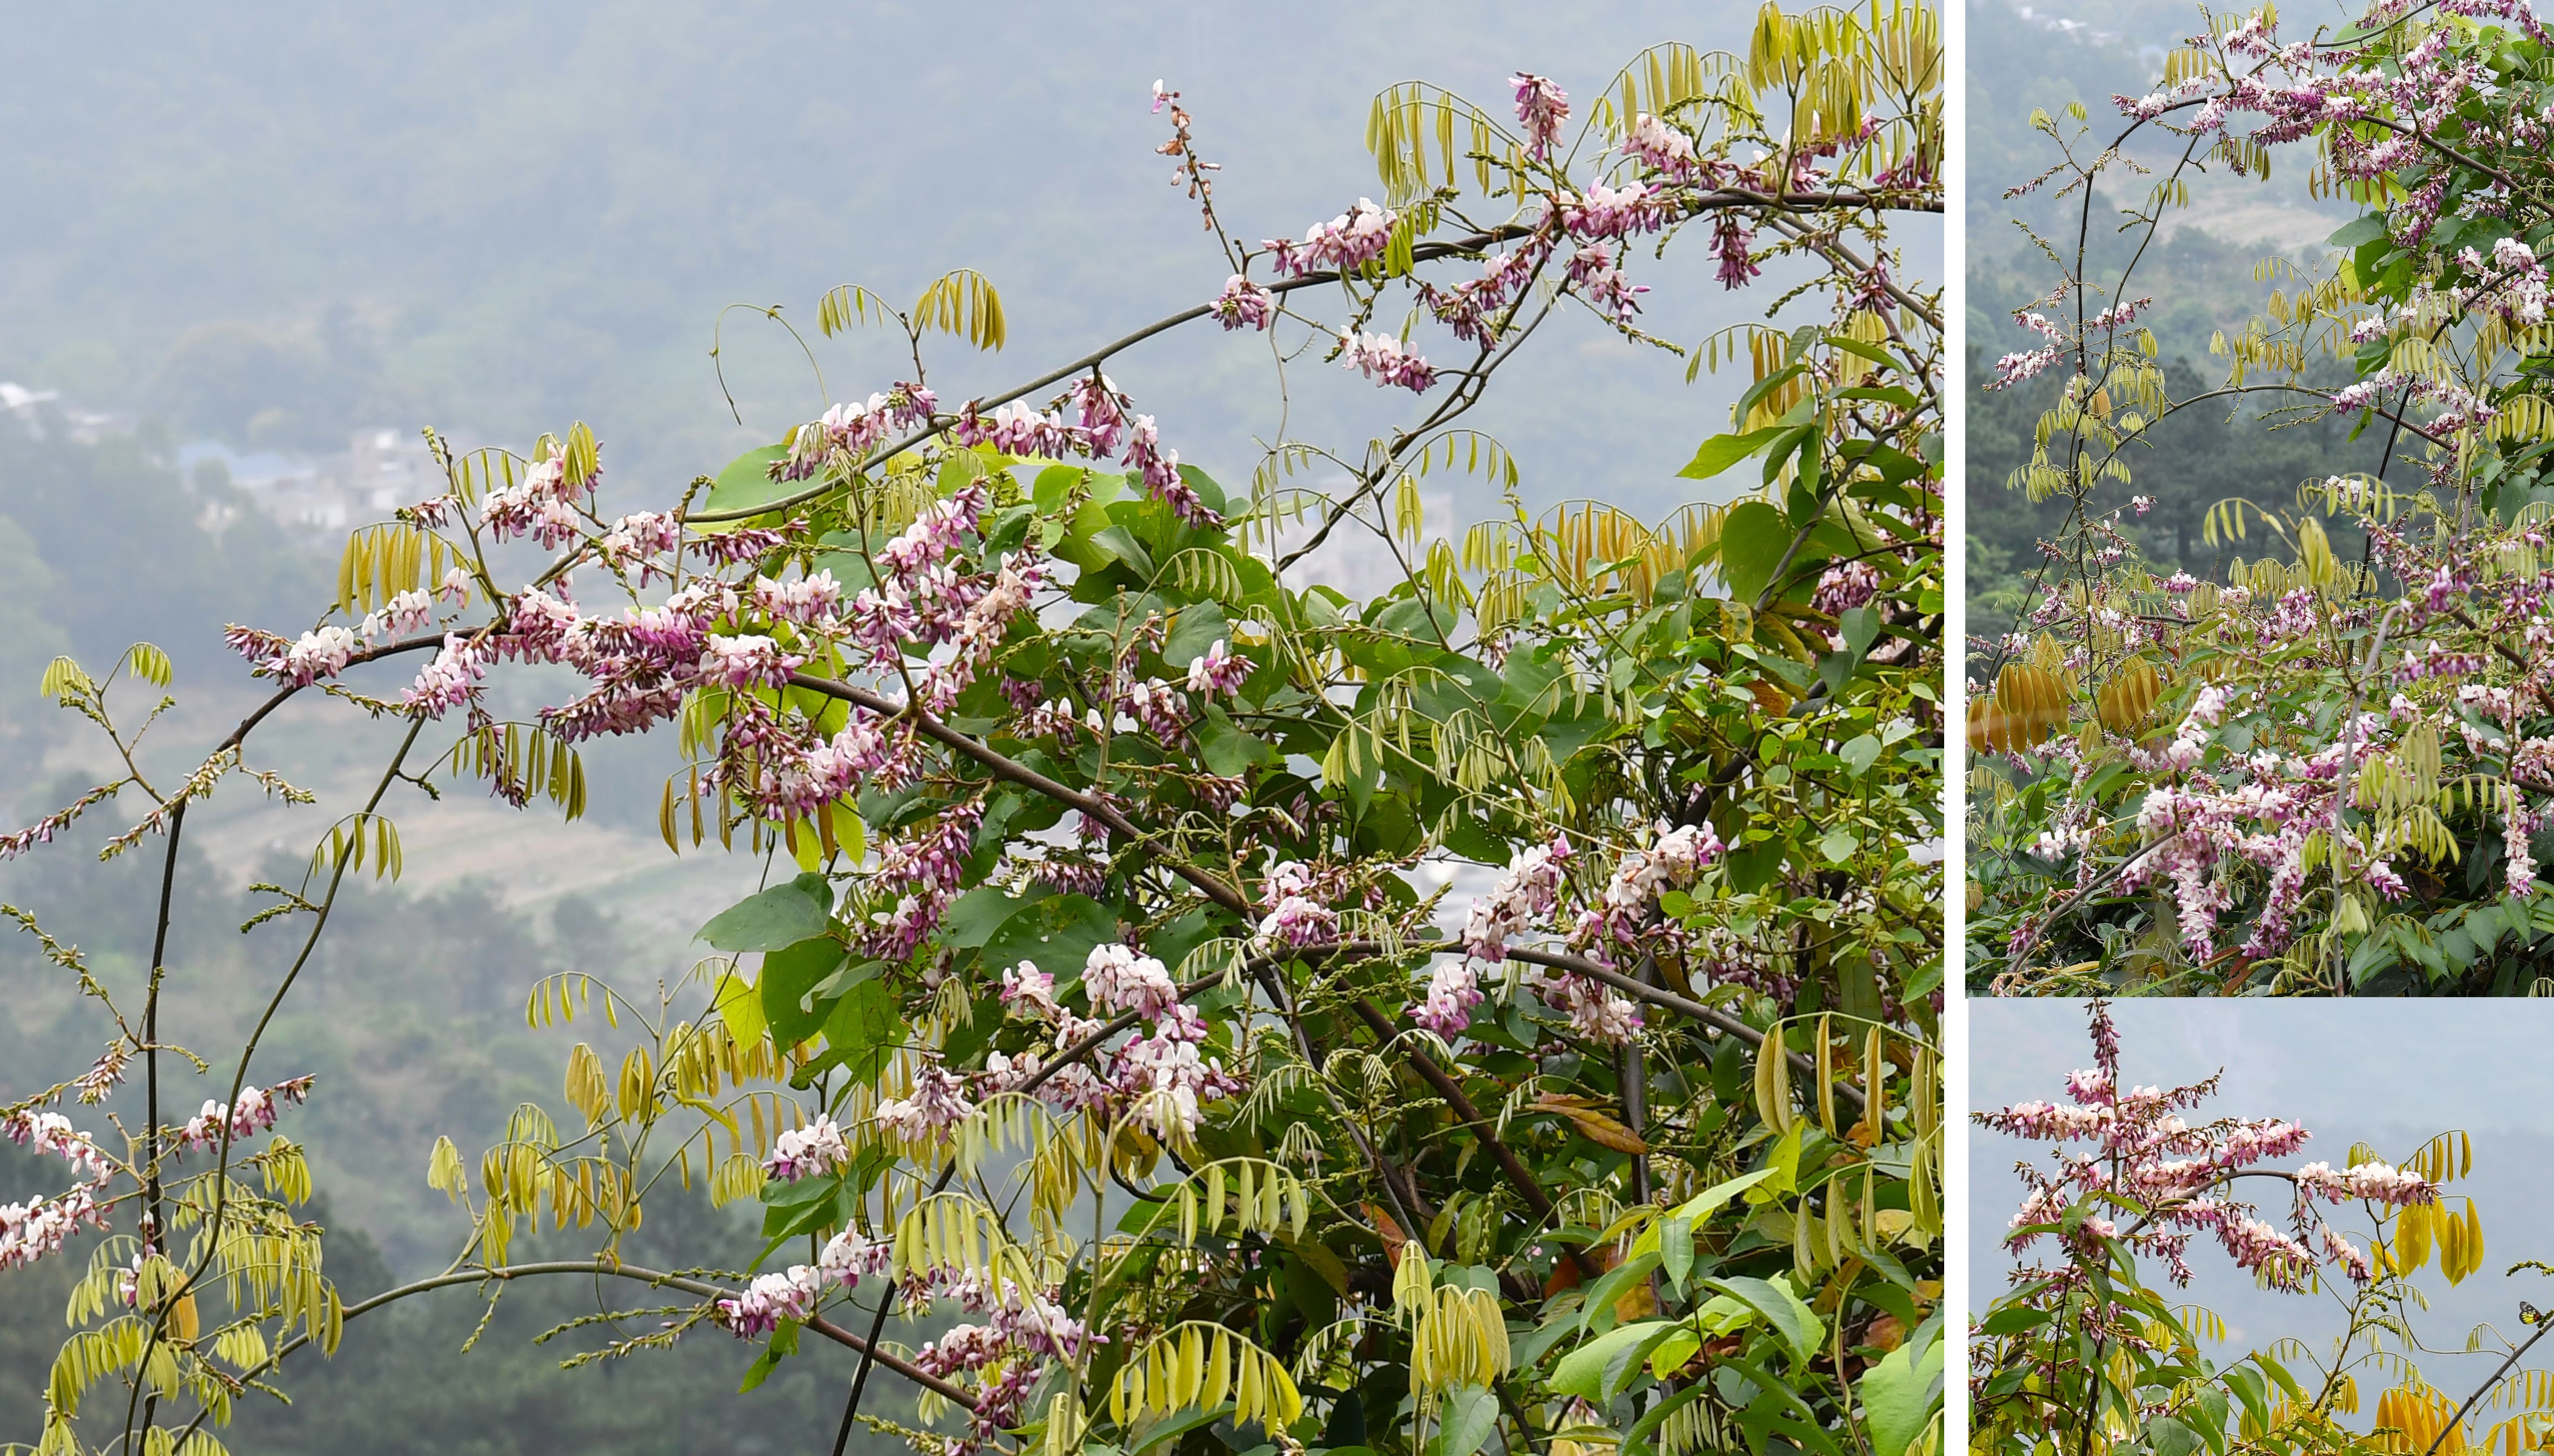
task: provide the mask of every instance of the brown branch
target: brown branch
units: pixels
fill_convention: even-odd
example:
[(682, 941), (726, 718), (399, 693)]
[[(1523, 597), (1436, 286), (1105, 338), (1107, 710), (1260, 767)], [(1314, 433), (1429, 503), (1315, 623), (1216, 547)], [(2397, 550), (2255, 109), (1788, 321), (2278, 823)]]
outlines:
[[(454, 1271), (401, 1286), (344, 1308), (342, 1317), (346, 1322), (401, 1299), (449, 1287), (550, 1275), (587, 1274), (625, 1279), (713, 1298), (730, 1296), (737, 1292), (722, 1286), (684, 1276), (599, 1259), (590, 1262), (558, 1261)], [(974, 1398), (955, 1386), (820, 1317), (807, 1320), (804, 1327), (859, 1353), (971, 1411), (977, 1407)], [(256, 1380), (273, 1371), (290, 1354), (314, 1341), (307, 1331), (281, 1344), (259, 1367), (244, 1373), (243, 1379)], [(182, 1445), (184, 1437), (197, 1428), (211, 1411), (208, 1405), (177, 1433), (173, 1445)]]
[[(882, 695), (833, 679), (793, 671), (789, 680), (792, 685), (850, 702), (889, 719), (909, 719), (922, 733), (976, 761), (996, 777), (1026, 787), (1077, 810), (1129, 840), (1141, 841), (1147, 836), (1103, 798), (1069, 787), (937, 721), (909, 703), (900, 704)], [(1226, 910), (1248, 918), (1250, 908), (1244, 895), (1201, 868), (1174, 859), (1165, 866)]]
[[(1854, 190), (1771, 194), (1736, 188), (1725, 188), (1686, 199), (1683, 208), (1687, 217), (1748, 207), (1794, 212), (1884, 210), (1939, 213), (1943, 206), (1938, 196), (1898, 195)], [(1103, 365), (1114, 355), (1163, 332), (1213, 313), (1213, 303), (1197, 305), (1154, 321), (1080, 358), (1011, 389), (973, 401), (982, 409), (1009, 402)], [(826, 483), (761, 504), (681, 514), (685, 524), (722, 523), (787, 511), (831, 494), (838, 487)], [(1470, 255), (1494, 244), (1528, 236), (1535, 228), (1525, 224), (1508, 224), (1443, 243), (1420, 244), (1411, 251), (1414, 263)], [(953, 415), (879, 449), (871, 459), (890, 459), (947, 432), (958, 420)], [(1342, 273), (1323, 272), (1269, 282), (1267, 289), (1277, 294), (1345, 280)]]

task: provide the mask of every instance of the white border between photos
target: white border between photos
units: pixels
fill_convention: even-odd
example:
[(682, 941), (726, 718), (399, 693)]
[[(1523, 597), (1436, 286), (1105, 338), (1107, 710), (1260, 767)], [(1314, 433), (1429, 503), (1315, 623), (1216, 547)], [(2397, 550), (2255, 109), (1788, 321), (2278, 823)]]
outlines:
[(1968, 0), (1943, 0), (1945, 81), (1943, 210), (1944, 320), (1943, 655), (1944, 943), (1942, 1038), (1943, 1097), (1942, 1145), (1944, 1405), (1943, 1456), (1964, 1452), (1968, 1445), (1967, 1339), (1971, 1277), (1968, 1255), (1969, 1166), (1966, 1127), (1970, 1042), (1965, 987), (1966, 848), (1966, 425), (1968, 410), (1966, 314), (1966, 102)]

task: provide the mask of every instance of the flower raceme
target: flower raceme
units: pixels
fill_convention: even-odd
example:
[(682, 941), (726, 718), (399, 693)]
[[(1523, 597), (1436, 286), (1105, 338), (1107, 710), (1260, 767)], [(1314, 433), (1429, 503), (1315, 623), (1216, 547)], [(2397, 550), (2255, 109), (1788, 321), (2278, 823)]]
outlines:
[[(2262, 1166), (2300, 1151), (2312, 1134), (2285, 1119), (2223, 1118), (2196, 1123), (2187, 1116), (2217, 1091), (2218, 1078), (2171, 1089), (2122, 1086), (2117, 1037), (2105, 1004), (2091, 1007), (2096, 1065), (2068, 1075), (2066, 1101), (2033, 1100), (1974, 1115), (1981, 1125), (2014, 1138), (2049, 1145), (2049, 1165), (2022, 1165), (2028, 1191), (2012, 1220), (2008, 1247), (2018, 1252), (2053, 1237), (2077, 1263), (2100, 1260), (2100, 1243), (2114, 1240), (2128, 1255), (2161, 1258), (2175, 1284), (2187, 1285), (2194, 1272), (2187, 1257), (2194, 1235), (2211, 1235), (2237, 1267), (2279, 1288), (2299, 1289), (2325, 1262), (2364, 1282), (2374, 1272), (2367, 1255), (2321, 1217), (2316, 1204), (2361, 1200), (2396, 1207), (2436, 1201), (2436, 1185), (2407, 1171), (2372, 1161), (2339, 1171), (2320, 1161), (2283, 1175)], [(2243, 1178), (2279, 1178), (2291, 1184), (2290, 1216), (2284, 1229), (2263, 1219), (2257, 1204), (2233, 1192)]]
[(1526, 131), (1528, 142), (1528, 158), (1538, 162), (1547, 161), (1570, 110), (1567, 93), (1549, 78), (1526, 72), (1518, 72), (1510, 78), (1515, 100), (1516, 115)]
[(1351, 273), (1383, 256), (1398, 218), (1396, 214), (1362, 197), (1351, 208), (1328, 222), (1311, 227), (1299, 243), (1278, 238), (1262, 244), (1281, 274), (1299, 276), (1326, 271)]
[(115, 1166), (92, 1137), (60, 1113), (25, 1107), (0, 1116), (0, 1136), (37, 1154), (67, 1162), (78, 1176), (63, 1194), (0, 1203), (0, 1273), (22, 1267), (60, 1251), (72, 1235), (84, 1227), (105, 1228), (106, 1218), (98, 1198), (115, 1172)]
[(1405, 350), (1400, 341), (1388, 335), (1351, 331), (1340, 335), (1341, 365), (1363, 375), (1380, 386), (1397, 386), (1415, 392), (1425, 392), (1436, 383), (1436, 371), (1426, 360)]
[[(1571, 868), (1580, 854), (1564, 837), (1522, 850), (1489, 893), (1475, 898), (1467, 909), (1459, 939), (1463, 959), (1436, 967), (1414, 1019), (1442, 1037), (1454, 1037), (1467, 1026), (1470, 1010), (1483, 999), (1471, 961), (1502, 962), (1509, 958), (1509, 942), (1523, 936), (1567, 928), (1569, 947), (1608, 966), (1615, 949), (1683, 947), (1687, 934), (1680, 923), (1658, 917), (1659, 898), (1666, 890), (1689, 887), (1725, 848), (1709, 825), (1672, 827), (1661, 821), (1619, 853), (1605, 885), (1572, 916), (1565, 916)], [(1638, 1005), (1588, 976), (1536, 968), (1521, 978), (1549, 1004), (1565, 1013), (1578, 1034), (1614, 1046), (1636, 1038), (1644, 1021)]]
[(305, 1101), (314, 1078), (306, 1075), (262, 1088), (243, 1087), (235, 1104), (226, 1104), (207, 1099), (200, 1111), (177, 1131), (176, 1142), (182, 1148), (199, 1149), (244, 1139), (276, 1125), (284, 1106)]

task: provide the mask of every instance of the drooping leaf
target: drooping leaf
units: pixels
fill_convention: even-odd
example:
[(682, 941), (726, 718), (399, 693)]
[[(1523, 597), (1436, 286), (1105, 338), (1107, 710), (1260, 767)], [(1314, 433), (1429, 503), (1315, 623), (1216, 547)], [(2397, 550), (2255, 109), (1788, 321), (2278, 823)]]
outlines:
[(1603, 1405), (1614, 1394), (1604, 1386), (1609, 1371), (1619, 1374), (1623, 1367), (1636, 1361), (1654, 1344), (1678, 1328), (1677, 1320), (1648, 1320), (1621, 1326), (1596, 1337), (1562, 1358), (1550, 1382), (1553, 1390)]
[(1701, 1286), (1729, 1294), (1759, 1311), (1784, 1338), (1797, 1357), (1804, 1361), (1814, 1357), (1823, 1344), (1824, 1326), (1818, 1315), (1793, 1289), (1788, 1279), (1768, 1280), (1746, 1276), (1704, 1277)]

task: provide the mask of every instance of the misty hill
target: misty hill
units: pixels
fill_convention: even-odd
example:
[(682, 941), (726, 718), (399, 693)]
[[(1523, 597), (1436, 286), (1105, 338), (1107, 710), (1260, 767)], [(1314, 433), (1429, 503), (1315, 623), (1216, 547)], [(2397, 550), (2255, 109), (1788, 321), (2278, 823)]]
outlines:
[[(1985, 0), (1970, 7), (1966, 299), (1970, 354), (1968, 445), (1970, 633), (1974, 639), (2003, 631), (2039, 557), (2034, 543), (2061, 527), (2068, 504), (2062, 497), (2032, 506), (2006, 479), (2031, 457), (2033, 427), (2062, 380), (2055, 370), (2016, 391), (1985, 392), (1996, 356), (2039, 342), (2012, 320), (2058, 281), (2059, 271), (2032, 240), (2033, 233), (2069, 259), (2080, 227), (2092, 243), (2093, 278), (2108, 288), (2144, 235), (2118, 231), (2153, 177), (2122, 171), (2092, 198), (2055, 195), (2062, 178), (2017, 198), (2005, 195), (2060, 161), (2058, 142), (2031, 125), (2034, 109), (2047, 113), (2083, 159), (2096, 155), (2126, 130), (2112, 96), (2149, 90), (2168, 47), (2201, 27), (2198, 8), (2170, 0), (2074, 0), (2019, 6)], [(2306, 186), (2308, 152), (2296, 147), (2278, 155), (2267, 179), (2205, 170), (2190, 177), (2191, 205), (2171, 212), (2122, 293), (2154, 300), (2145, 319), (2160, 343), (2172, 395), (2184, 398), (2224, 380), (2226, 362), (2207, 353), (2212, 334), (2259, 314), (2270, 286), (2259, 270), (2270, 257), (2330, 271), (2323, 239), (2355, 213), (2349, 203), (2312, 198)], [(2135, 483), (2096, 493), (2095, 508), (2109, 510), (2142, 494), (2154, 504), (2130, 523), (2151, 560), (2206, 576), (2261, 548), (2259, 541), (2212, 547), (2203, 539), (2202, 518), (2212, 504), (2237, 496), (2291, 510), (2299, 481), (2377, 465), (2378, 439), (2351, 440), (2349, 422), (2322, 421), (2267, 431), (2254, 408), (2200, 406), (2154, 427), (2130, 461)], [(2131, 155), (2160, 172), (2179, 155), (2179, 140), (2149, 130)], [(2312, 28), (2313, 12), (2283, 13), (2283, 34)], [(2064, 108), (2080, 100), (2087, 113), (2083, 143)], [(2091, 295), (2093, 308), (2115, 300), (2108, 291)]]
[[(1218, 290), (1228, 271), (1153, 151), (1168, 129), (1148, 106), (1157, 76), (1185, 91), (1228, 220), (1248, 238), (1297, 234), (1379, 186), (1361, 140), (1368, 99), (1390, 81), (1422, 74), (1503, 108), (1509, 71), (1537, 68), (1588, 99), (1642, 46), (1668, 39), (1741, 46), (1754, 6), (1606, 0), (1564, 8), (1427, 3), (1376, 11), (1332, 0), (1277, 13), (1245, 7), (743, 4), (707, 11), (650, 0), (540, 6), (302, 8), (266, 1), (210, 11), (173, 4), (33, 10), (11, 21), (11, 83), (1, 89), (0, 376), (248, 449), (342, 449), (349, 430), (423, 424), (516, 444), (580, 417), (596, 424), (614, 480), (663, 494), (822, 407), (797, 346), (750, 313), (727, 319), (723, 359), (747, 422), (730, 415), (708, 355), (722, 304), (780, 304), (811, 333), (820, 292), (851, 280), (908, 299), (949, 267), (980, 267), (1004, 290), (1013, 339), (989, 362), (942, 350), (944, 400), (1001, 386)], [(1540, 495), (1683, 500), (1670, 480), (1730, 392), (1670, 386), (1677, 366), (1574, 319), (1572, 343), (1520, 370), (1496, 422)], [(1188, 459), (1241, 478), (1278, 422), (1264, 344), (1203, 331), (1167, 339), (1116, 372)], [(1370, 386), (1299, 369), (1294, 432), (1317, 438), (1361, 428), (1377, 407)], [(881, 386), (904, 362), (877, 336), (819, 351), (836, 396)], [(1653, 324), (1670, 338), (1698, 338), (1714, 301), (1687, 287), (1661, 290)], [(1699, 250), (1669, 264), (1687, 284), (1709, 277)], [(1926, 248), (1917, 276), (1938, 277), (1939, 248)]]

